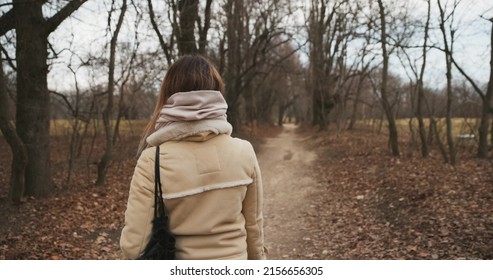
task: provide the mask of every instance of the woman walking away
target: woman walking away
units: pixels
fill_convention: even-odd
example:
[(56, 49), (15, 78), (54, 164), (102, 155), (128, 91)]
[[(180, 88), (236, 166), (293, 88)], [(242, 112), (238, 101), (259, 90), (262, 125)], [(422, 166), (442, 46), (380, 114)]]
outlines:
[(167, 71), (161, 86), (159, 98), (152, 117), (145, 130), (139, 149), (140, 155), (131, 181), (124, 226), (121, 234), (120, 245), (125, 256), (130, 259), (136, 259), (142, 254), (150, 238), (154, 211), (154, 167), (156, 146), (160, 147), (159, 165), (165, 208), (170, 220), (169, 228), (176, 239), (176, 259), (266, 259), (263, 239), (262, 192), (262, 183), (260, 171), (254, 150), (249, 142), (231, 137), (232, 127), (226, 120), (227, 105), (222, 94), (224, 86), (221, 76), (209, 60), (197, 55), (188, 55), (180, 58)]

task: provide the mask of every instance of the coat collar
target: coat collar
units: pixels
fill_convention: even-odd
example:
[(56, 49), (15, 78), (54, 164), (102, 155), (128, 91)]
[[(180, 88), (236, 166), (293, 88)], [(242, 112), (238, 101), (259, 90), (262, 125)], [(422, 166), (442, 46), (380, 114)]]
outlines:
[(232, 131), (232, 127), (231, 124), (224, 120), (218, 119), (203, 119), (205, 120), (182, 122), (175, 122), (159, 129), (147, 137), (146, 141), (151, 146), (156, 146), (168, 141), (184, 140), (185, 141), (205, 141), (219, 134), (226, 134), (231, 135)]

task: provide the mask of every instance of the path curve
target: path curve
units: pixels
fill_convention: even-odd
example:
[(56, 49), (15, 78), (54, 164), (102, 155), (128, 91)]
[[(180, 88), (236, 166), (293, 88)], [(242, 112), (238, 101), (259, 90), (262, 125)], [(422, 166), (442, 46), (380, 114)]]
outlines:
[(285, 124), (283, 132), (274, 138), (267, 138), (258, 156), (264, 187), (264, 214), (265, 244), (269, 251), (268, 259), (295, 259), (304, 258), (302, 247), (303, 233), (307, 224), (304, 213), (310, 212), (312, 206), (307, 198), (315, 191), (316, 180), (313, 176), (313, 164), (317, 156), (314, 152), (307, 149), (304, 144), (305, 139), (295, 132), (296, 126), (292, 124)]

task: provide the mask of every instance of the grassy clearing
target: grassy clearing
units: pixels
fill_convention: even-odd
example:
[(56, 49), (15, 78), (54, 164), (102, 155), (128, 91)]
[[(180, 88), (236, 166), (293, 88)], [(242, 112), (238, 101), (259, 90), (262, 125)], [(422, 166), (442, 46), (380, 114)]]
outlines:
[[(453, 118), (452, 121), (453, 128), (452, 129), (452, 134), (454, 138), (458, 137), (459, 135), (470, 134), (477, 136), (480, 119), (474, 118)], [(402, 134), (408, 134), (410, 130), (409, 124), (410, 118), (404, 118), (402, 119), (397, 119), (396, 124), (398, 131)], [(437, 126), (439, 133), (445, 136), (446, 128), (446, 118), (436, 118)], [(380, 124), (380, 120), (366, 120), (357, 122), (357, 125), (362, 126), (367, 126), (378, 127)], [(418, 120), (415, 118), (413, 118), (411, 124), (414, 132), (418, 132)], [(388, 123), (385, 119), (382, 123), (382, 131), (384, 132), (386, 129)], [(424, 121), (427, 131), (429, 127), (429, 119), (425, 119)]]
[[(479, 125), (480, 120), (475, 118), (452, 118), (452, 135), (455, 137), (465, 134), (472, 134), (476, 135)], [(402, 131), (409, 131), (409, 119), (398, 119), (396, 122), (399, 130)], [(446, 118), (437, 118), (436, 121), (437, 121), (438, 129), (441, 133), (446, 131)], [(413, 130), (417, 131), (418, 127), (418, 120), (414, 118), (412, 121)], [(424, 120), (426, 127), (430, 126), (429, 125), (429, 119)]]
[[(121, 135), (129, 135), (136, 136), (142, 133), (144, 128), (148, 121), (146, 120), (120, 120), (119, 131)], [(69, 120), (58, 119), (60, 120), (52, 120), (50, 124), (50, 136), (61, 136), (70, 135), (76, 122)], [(90, 135), (94, 135), (96, 131), (96, 133), (100, 134), (104, 134), (104, 126), (102, 120), (91, 120), (88, 125), (87, 132)], [(87, 123), (79, 121), (78, 126), (79, 133), (83, 133)], [(113, 130), (116, 123), (114, 119), (111, 123)]]
[[(119, 131), (121, 135), (140, 136), (142, 133), (144, 128), (148, 121), (149, 120), (120, 120)], [(58, 120), (50, 120), (50, 136), (66, 136), (71, 135), (74, 126), (76, 125), (74, 120), (56, 119)], [(96, 131), (98, 134), (104, 134), (104, 125), (102, 120), (91, 120), (87, 127), (87, 131), (88, 135), (94, 135)], [(84, 131), (87, 123), (78, 120), (78, 130), (81, 135)], [(114, 129), (116, 122), (115, 120), (111, 120), (112, 129)], [(3, 137), (3, 135), (0, 130), (0, 136)]]

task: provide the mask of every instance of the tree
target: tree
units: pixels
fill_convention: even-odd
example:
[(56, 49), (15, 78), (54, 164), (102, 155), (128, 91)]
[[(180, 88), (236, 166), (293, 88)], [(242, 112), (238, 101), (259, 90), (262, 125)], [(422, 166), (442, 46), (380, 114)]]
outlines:
[(431, 0), (427, 0), (427, 17), (425, 25), (424, 36), (424, 40), (422, 50), (422, 63), (421, 68), (417, 82), (417, 102), (416, 115), (418, 120), (420, 140), (421, 140), (421, 152), (423, 157), (427, 158), (429, 154), (429, 148), (427, 140), (425, 126), (423, 118), (424, 87), (423, 80), (426, 67), (427, 59), (427, 46), (430, 21), (431, 9)]
[[(175, 47), (177, 47), (179, 55), (198, 53), (203, 55), (207, 55), (207, 51), (208, 41), (207, 37), (211, 24), (211, 13), (213, 0), (206, 0), (205, 6), (203, 12), (203, 17), (200, 16), (200, 1), (196, 0), (168, 0), (163, 8), (167, 10), (168, 20), (171, 24), (171, 32), (166, 41), (160, 28), (160, 23), (156, 20), (155, 11), (152, 0), (147, 0), (149, 15), (152, 27), (158, 38), (160, 46), (166, 57), (168, 65), (171, 65), (175, 57)], [(198, 33), (198, 38), (195, 37)]]
[[(104, 184), (108, 166), (111, 156), (113, 148), (113, 133), (110, 120), (113, 112), (113, 105), (115, 82), (115, 65), (116, 47), (118, 40), (118, 35), (119, 35), (127, 8), (127, 0), (123, 0), (117, 24), (110, 41), (110, 56), (108, 68), (107, 103), (103, 113), (103, 121), (106, 139), (105, 146), (105, 152), (98, 164), (98, 175), (96, 185), (102, 185)], [(111, 11), (110, 16), (111, 18)]]
[[(47, 196), (52, 186), (50, 160), (50, 139), (49, 135), (50, 121), (50, 97), (47, 82), (48, 67), (47, 63), (48, 55), (48, 37), (62, 22), (88, 0), (73, 0), (69, 2), (52, 16), (46, 18), (43, 13), (43, 5), (48, 1), (35, 1), (13, 0), (11, 9), (0, 18), (0, 36), (11, 30), (15, 29), (16, 35), (17, 81), (17, 94), (16, 129), (20, 138), (25, 145), (27, 150), (28, 159), (25, 171), (25, 195), (38, 196)], [(18, 172), (16, 169), (11, 172)]]
[[(474, 90), (480, 97), (482, 101), (481, 118), (480, 125), (478, 129), (479, 137), (477, 156), (480, 158), (486, 158), (488, 155), (489, 146), (488, 141), (488, 134), (490, 118), (490, 115), (493, 114), (493, 18), (489, 19), (492, 24), (492, 29), (490, 33), (490, 73), (489, 80), (486, 92), (483, 92), (473, 79), (462, 69), (455, 60), (452, 54), (450, 56), (451, 61), (458, 70), (469, 82), (473, 86)], [(493, 126), (491, 132), (491, 141), (493, 141)]]
[[(428, 44), (431, 12), (431, 0), (426, 0), (427, 6), (427, 15), (424, 27), (423, 44), (415, 48), (421, 48), (421, 65), (419, 68), (416, 62), (418, 59), (413, 61), (407, 50), (412, 50), (415, 46), (408, 46), (402, 45), (401, 49), (404, 56), (405, 60), (398, 56), (404, 68), (408, 68), (412, 73), (412, 75), (408, 74), (411, 85), (410, 84), (411, 93), (410, 104), (412, 112), (412, 116), (414, 116), (418, 119), (418, 132), (421, 143), (421, 153), (423, 158), (427, 158), (429, 154), (429, 148), (423, 114), (423, 108), (425, 99), (424, 90), (424, 79), (427, 62), (427, 56), (429, 48)], [(412, 117), (409, 119), (409, 126), (411, 130), (413, 129), (412, 122)]]
[(383, 62), (382, 79), (380, 87), (380, 92), (382, 105), (388, 122), (389, 138), (389, 142), (391, 147), (392, 155), (395, 156), (399, 156), (398, 139), (398, 135), (394, 116), (391, 105), (388, 98), (387, 90), (389, 55), (387, 48), (386, 18), (385, 9), (382, 0), (378, 0), (380, 18), (381, 30), (380, 34), (382, 51)]
[(199, 0), (178, 0), (179, 18), (179, 27), (177, 30), (177, 40), (179, 52), (180, 55), (195, 53), (197, 52), (197, 48), (195, 34), (195, 24), (198, 20), (198, 10)]
[[(26, 147), (17, 133), (12, 122), (13, 119), (10, 113), (9, 103), (9, 97), (7, 91), (6, 83), (3, 70), (3, 66), (0, 62), (0, 128), (11, 149), (13, 158), (11, 166), (10, 195), (11, 198), (14, 203), (20, 203), (25, 186), (25, 168), (28, 160)], [(1, 63), (2, 54), (0, 51), (0, 61)]]
[[(439, 24), (443, 39), (445, 59), (446, 69), (446, 75), (447, 85), (446, 90), (447, 96), (446, 117), (447, 133), (446, 131), (450, 162), (452, 165), (456, 165), (456, 151), (454, 141), (452, 134), (452, 106), (453, 102), (452, 83), (452, 58), (454, 38), (455, 31), (453, 27), (454, 14), (457, 7), (460, 1), (454, 0), (453, 8), (450, 14), (447, 16), (440, 0), (437, 0), (437, 4), (439, 9), (440, 15)], [(447, 36), (447, 32), (445, 24), (447, 20), (451, 20), (450, 27), (450, 43)]]
[(229, 0), (223, 5), (226, 16), (226, 27), (225, 42), (227, 46), (225, 57), (218, 60), (226, 62), (224, 71), (226, 98), (228, 105), (228, 121), (235, 127), (240, 124), (241, 118), (240, 106), (243, 101), (248, 109), (254, 109), (255, 100), (257, 92), (255, 89), (260, 87), (264, 82), (270, 71), (296, 52), (297, 48), (286, 54), (279, 54), (278, 48), (292, 39), (292, 35), (282, 28), (283, 17), (289, 14), (289, 0), (275, 0), (265, 3), (250, 0), (242, 2)]
[(349, 1), (345, 0), (334, 1), (316, 0), (312, 0), (308, 23), (308, 29), (310, 45), (310, 80), (313, 99), (312, 111), (313, 115), (312, 120), (314, 125), (318, 125), (321, 130), (325, 130), (328, 124), (327, 120), (327, 116), (339, 100), (337, 92), (338, 80), (342, 71), (344, 66), (342, 62), (347, 52), (347, 40), (351, 36), (354, 28), (353, 23), (357, 17), (355, 12), (359, 10), (359, 3), (353, 4)]

